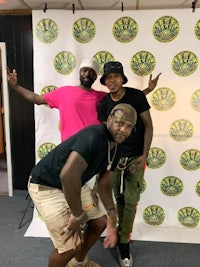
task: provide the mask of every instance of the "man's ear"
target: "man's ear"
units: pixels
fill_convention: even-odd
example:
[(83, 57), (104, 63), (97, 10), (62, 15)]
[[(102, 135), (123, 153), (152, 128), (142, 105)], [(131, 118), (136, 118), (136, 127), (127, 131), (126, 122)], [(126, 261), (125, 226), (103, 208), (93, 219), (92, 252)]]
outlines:
[(108, 118), (107, 119), (107, 123), (109, 123), (112, 119), (112, 115), (109, 114)]

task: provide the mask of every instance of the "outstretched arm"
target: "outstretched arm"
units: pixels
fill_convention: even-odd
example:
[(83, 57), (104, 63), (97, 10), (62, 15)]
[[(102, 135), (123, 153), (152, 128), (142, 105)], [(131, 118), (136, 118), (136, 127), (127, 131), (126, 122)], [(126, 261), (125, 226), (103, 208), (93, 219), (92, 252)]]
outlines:
[(15, 68), (12, 73), (10, 71), (8, 67), (7, 69), (7, 76), (8, 82), (11, 88), (13, 89), (23, 97), (30, 102), (36, 104), (40, 105), (42, 104), (46, 104), (46, 102), (43, 96), (37, 94), (25, 88), (18, 84), (17, 75)]
[(148, 86), (147, 88), (143, 90), (143, 93), (146, 95), (153, 91), (154, 89), (157, 85), (158, 80), (161, 74), (160, 72), (153, 80), (152, 77), (152, 73), (150, 76)]

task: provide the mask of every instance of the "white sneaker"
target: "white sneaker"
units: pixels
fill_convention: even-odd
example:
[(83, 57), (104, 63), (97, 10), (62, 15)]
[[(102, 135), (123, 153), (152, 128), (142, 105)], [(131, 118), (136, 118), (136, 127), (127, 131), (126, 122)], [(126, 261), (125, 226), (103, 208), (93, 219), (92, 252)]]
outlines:
[(92, 261), (91, 261), (86, 257), (82, 263), (80, 263), (76, 262), (74, 258), (73, 258), (68, 262), (67, 266), (70, 267), (101, 267), (100, 265)]
[(130, 255), (130, 259), (128, 258), (122, 259), (119, 253), (119, 262), (121, 266), (122, 267), (132, 267), (133, 265), (133, 259), (131, 253)]
[(131, 254), (130, 253), (130, 242), (128, 243), (122, 243), (118, 242), (117, 247), (117, 248), (119, 255), (119, 262), (121, 266), (122, 267), (132, 267), (133, 265), (133, 259)]

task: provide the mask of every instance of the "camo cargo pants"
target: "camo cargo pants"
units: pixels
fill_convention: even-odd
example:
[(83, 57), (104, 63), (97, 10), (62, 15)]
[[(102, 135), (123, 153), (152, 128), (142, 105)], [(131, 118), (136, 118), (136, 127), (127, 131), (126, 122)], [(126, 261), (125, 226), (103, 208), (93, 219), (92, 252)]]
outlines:
[(124, 172), (123, 179), (123, 193), (120, 192), (121, 178), (121, 171), (116, 169), (113, 178), (113, 189), (116, 200), (118, 213), (118, 230), (119, 242), (124, 243), (129, 243), (131, 235), (136, 212), (137, 205), (140, 198), (140, 194), (143, 187), (143, 183), (144, 169), (140, 169), (139, 171), (134, 174), (130, 173), (130, 169), (136, 158), (129, 158), (128, 160), (127, 167)]

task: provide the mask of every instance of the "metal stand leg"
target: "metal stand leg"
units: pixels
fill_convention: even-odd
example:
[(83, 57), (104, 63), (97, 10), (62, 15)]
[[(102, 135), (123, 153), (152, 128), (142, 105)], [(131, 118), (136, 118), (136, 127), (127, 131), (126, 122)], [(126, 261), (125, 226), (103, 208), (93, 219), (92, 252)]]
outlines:
[(31, 218), (25, 222), (24, 223), (24, 219), (28, 210), (28, 207), (29, 209), (31, 202), (32, 204), (32, 200), (29, 195), (30, 194), (27, 194), (26, 199), (27, 200), (28, 198), (28, 201), (24, 211), (23, 210), (23, 214), (19, 224), (18, 229), (20, 229), (27, 223), (31, 220)]

